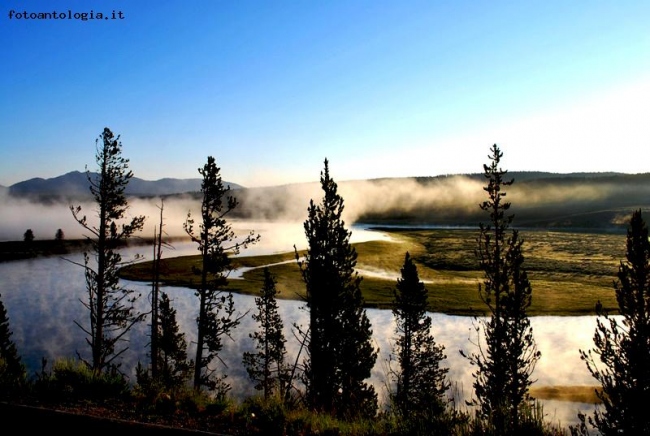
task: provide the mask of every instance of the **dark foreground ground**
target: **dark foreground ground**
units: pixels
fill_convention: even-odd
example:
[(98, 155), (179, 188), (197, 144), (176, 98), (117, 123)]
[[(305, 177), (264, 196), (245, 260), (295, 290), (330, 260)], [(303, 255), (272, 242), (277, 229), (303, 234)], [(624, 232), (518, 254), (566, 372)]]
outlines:
[(138, 436), (157, 435), (181, 436), (186, 435), (220, 435), (216, 433), (211, 433), (193, 430), (140, 423), (111, 418), (77, 414), (68, 412), (37, 407), (0, 403), (0, 419), (2, 423), (2, 434), (7, 436), (31, 434), (63, 434), (67, 436), (95, 434), (112, 434), (120, 436), (140, 435)]

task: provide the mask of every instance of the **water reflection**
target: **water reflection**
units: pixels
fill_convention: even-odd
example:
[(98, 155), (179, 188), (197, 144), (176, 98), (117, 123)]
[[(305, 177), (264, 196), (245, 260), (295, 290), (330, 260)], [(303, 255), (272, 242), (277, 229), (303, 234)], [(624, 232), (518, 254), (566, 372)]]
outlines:
[[(89, 356), (84, 334), (74, 323), (75, 319), (83, 325), (88, 325), (88, 314), (81, 302), (87, 300), (83, 269), (59, 257), (52, 257), (0, 263), (0, 293), (7, 310), (15, 343), (30, 373), (40, 370), (42, 357), (51, 361), (62, 357)], [(595, 317), (533, 317), (531, 321), (538, 346), (543, 355), (534, 372), (537, 386), (595, 384), (584, 364), (580, 360), (578, 350), (593, 347), (592, 338), (595, 327)], [(476, 351), (469, 340), (474, 331), (474, 319), (468, 317), (450, 316), (437, 313), (433, 315), (433, 331), (437, 341), (445, 346), (446, 359), (444, 365), (450, 368), (449, 377), (459, 392), (459, 401), (469, 399), (472, 393), (472, 366), (460, 355), (459, 350)], [(258, 327), (248, 315), (236, 330), (232, 341), (226, 341), (222, 357), (227, 366), (219, 369), (226, 374), (233, 388), (232, 394), (238, 398), (255, 392), (241, 364), (242, 353), (252, 350), (253, 344), (247, 335)], [(387, 361), (395, 339), (393, 314), (386, 310), (369, 310), (368, 315), (373, 327), (373, 338), (380, 352), (371, 380), (382, 398), (386, 393)], [(178, 287), (165, 287), (177, 311), (178, 321), (190, 344), (190, 357), (193, 353), (197, 310), (196, 298), (192, 290)], [(290, 330), (293, 322), (306, 326), (308, 317), (300, 302), (279, 300), (279, 306), (285, 325), (289, 357), (293, 362), (299, 345)], [(129, 350), (123, 355), (123, 368), (130, 371), (131, 377), (138, 361), (145, 363), (148, 338), (147, 326), (143, 324), (134, 329), (130, 335)], [(545, 401), (545, 408), (548, 418), (567, 424), (575, 423), (576, 410), (591, 411), (592, 406), (579, 403)], [(236, 308), (242, 313), (255, 310), (253, 296), (235, 295)], [(127, 282), (128, 286), (139, 291), (143, 297), (140, 301), (141, 309), (147, 310), (149, 286), (143, 283)], [(197, 253), (194, 244), (184, 243), (167, 252), (166, 257)], [(128, 258), (138, 252), (149, 258), (150, 247), (136, 247), (125, 250), (124, 257)], [(71, 261), (82, 262), (82, 254), (68, 256)]]

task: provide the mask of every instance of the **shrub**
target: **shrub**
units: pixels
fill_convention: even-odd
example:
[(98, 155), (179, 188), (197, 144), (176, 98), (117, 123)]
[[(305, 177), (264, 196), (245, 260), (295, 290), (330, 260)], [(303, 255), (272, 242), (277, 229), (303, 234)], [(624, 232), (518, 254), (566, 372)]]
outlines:
[(7, 360), (0, 357), (0, 400), (14, 399), (19, 396), (27, 385), (26, 373), (23, 366), (21, 365), (18, 370), (7, 363)]
[(270, 397), (266, 399), (258, 397), (250, 397), (243, 402), (240, 413), (247, 425), (247, 431), (268, 435), (281, 435), (286, 434), (287, 420), (287, 412), (283, 403), (279, 397)]
[(97, 375), (84, 363), (73, 359), (60, 359), (55, 362), (51, 374), (47, 374), (44, 370), (37, 379), (36, 386), (37, 391), (46, 398), (57, 399), (61, 401), (95, 401), (100, 402), (110, 400), (124, 400), (130, 396), (130, 387), (125, 377), (114, 368)]

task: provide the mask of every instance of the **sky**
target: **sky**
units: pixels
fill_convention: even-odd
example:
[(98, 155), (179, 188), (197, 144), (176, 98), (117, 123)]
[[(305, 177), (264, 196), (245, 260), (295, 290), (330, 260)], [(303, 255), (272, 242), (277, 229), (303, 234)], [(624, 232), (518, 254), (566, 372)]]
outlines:
[[(317, 181), (326, 157), (335, 181), (481, 172), (492, 144), (498, 144), (504, 154), (502, 166), (511, 171), (650, 173), (650, 1), (438, 1), (330, 0), (326, 1), (172, 0), (11, 0), (0, 5), (0, 40), (3, 47), (0, 85), (0, 185), (6, 186), (35, 177), (51, 178), (72, 171), (95, 170), (95, 140), (106, 126), (121, 138), (123, 154), (135, 176), (152, 181), (165, 177), (194, 178), (209, 156), (214, 156), (225, 180), (250, 187)], [(40, 11), (67, 18), (35, 19)], [(73, 19), (100, 13), (112, 19)]]

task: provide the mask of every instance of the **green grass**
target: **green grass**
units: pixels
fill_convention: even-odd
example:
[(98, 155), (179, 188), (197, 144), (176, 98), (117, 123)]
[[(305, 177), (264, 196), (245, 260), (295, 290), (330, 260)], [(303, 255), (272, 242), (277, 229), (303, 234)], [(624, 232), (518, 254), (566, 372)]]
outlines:
[[(483, 278), (475, 254), (477, 231), (456, 229), (416, 230), (381, 229), (391, 235), (392, 241), (368, 241), (355, 244), (358, 255), (357, 269), (361, 270), (383, 271), (389, 279), (366, 275), (360, 285), (368, 308), (391, 308), (393, 293), (406, 251), (410, 252), (418, 268), (419, 274), (429, 291), (430, 311), (460, 315), (481, 315), (487, 309), (479, 298), (478, 287)], [(596, 302), (600, 300), (606, 309), (615, 312), (617, 306), (613, 286), (618, 266), (625, 254), (625, 234), (574, 233), (536, 230), (519, 232), (524, 241), (525, 264), (533, 289), (533, 301), (528, 315), (581, 315), (594, 314)], [(229, 291), (257, 296), (263, 284), (263, 266), (267, 265), (278, 281), (279, 298), (304, 299), (305, 287), (293, 252), (263, 256), (237, 257), (232, 259), (234, 268), (246, 267), (257, 268), (244, 272), (243, 279), (229, 279)], [(168, 285), (196, 287), (200, 278), (192, 273), (192, 266), (200, 267), (200, 256), (162, 259), (163, 270), (162, 281)], [(121, 272), (121, 277), (130, 280), (150, 281), (152, 264), (145, 262), (125, 267)]]

